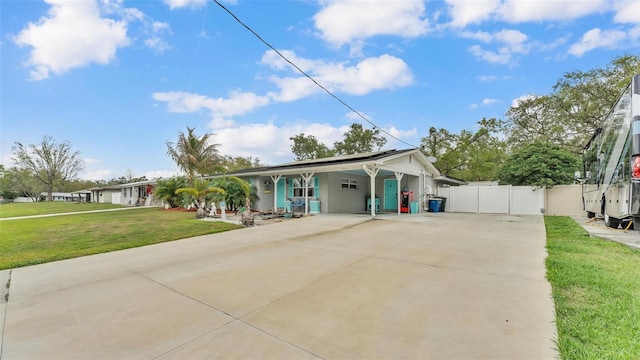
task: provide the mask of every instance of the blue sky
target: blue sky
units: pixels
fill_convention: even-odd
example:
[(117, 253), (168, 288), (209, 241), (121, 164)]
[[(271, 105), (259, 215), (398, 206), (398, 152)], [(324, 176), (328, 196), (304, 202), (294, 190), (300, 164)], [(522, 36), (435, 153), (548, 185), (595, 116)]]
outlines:
[[(173, 176), (178, 170), (166, 154), (166, 141), (173, 141), (190, 126), (199, 134), (210, 133), (224, 155), (258, 157), (265, 165), (292, 161), (289, 137), (304, 132), (331, 146), (356, 121), (372, 127), (291, 67), (212, 0), (127, 1), (123, 0), (0, 0), (1, 53), (0, 114), (0, 160), (9, 167), (13, 142), (36, 143), (45, 135), (69, 142), (85, 159), (84, 179), (109, 179), (129, 173), (150, 178)], [(397, 138), (389, 137), (386, 149), (416, 147), (432, 126), (458, 133), (461, 129), (476, 130), (476, 123), (484, 117), (502, 118), (509, 107), (520, 98), (533, 94), (547, 94), (565, 72), (605, 67), (615, 56), (638, 53), (640, 42), (640, 0), (503, 0), (369, 1), (237, 0), (220, 3), (310, 76), (380, 128)]]

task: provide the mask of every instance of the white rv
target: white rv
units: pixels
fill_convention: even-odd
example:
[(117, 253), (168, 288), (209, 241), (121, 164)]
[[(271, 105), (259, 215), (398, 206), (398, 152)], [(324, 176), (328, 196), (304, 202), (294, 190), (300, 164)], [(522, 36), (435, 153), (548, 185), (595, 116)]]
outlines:
[(634, 76), (629, 84), (585, 147), (583, 155), (583, 205), (588, 217), (592, 218), (598, 215), (602, 216), (607, 226), (613, 228), (621, 227), (627, 229), (633, 226), (636, 230), (640, 230), (640, 74)]

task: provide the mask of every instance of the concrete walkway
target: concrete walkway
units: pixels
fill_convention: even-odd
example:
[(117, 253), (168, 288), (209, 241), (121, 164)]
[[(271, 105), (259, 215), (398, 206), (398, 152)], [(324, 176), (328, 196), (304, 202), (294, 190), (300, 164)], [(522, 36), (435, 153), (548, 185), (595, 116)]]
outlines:
[(0, 218), (0, 221), (17, 220), (31, 219), (35, 218), (52, 217), (62, 216), (83, 214), (87, 213), (91, 213), (108, 212), (129, 210), (155, 208), (160, 206), (138, 206), (136, 207), (126, 207), (107, 209), (89, 210), (73, 212), (56, 213), (35, 215), (19, 216), (3, 218)]
[(621, 243), (633, 248), (640, 249), (640, 232), (633, 229), (626, 230), (620, 229), (613, 229), (606, 226), (602, 218), (595, 218), (589, 219), (586, 217), (573, 217), (573, 219), (589, 232), (590, 236), (597, 237), (607, 240)]
[(441, 214), (385, 215), (374, 221), (367, 216), (318, 216), (138, 248), (0, 272), (1, 285), (10, 280), (9, 297), (0, 303), (0, 320), (3, 326), (2, 359), (34, 358), (87, 359), (176, 359), (219, 358), (282, 359), (314, 358), (335, 359), (376, 358), (451, 359), (556, 359), (554, 313), (549, 284), (545, 278), (545, 230), (541, 216)]

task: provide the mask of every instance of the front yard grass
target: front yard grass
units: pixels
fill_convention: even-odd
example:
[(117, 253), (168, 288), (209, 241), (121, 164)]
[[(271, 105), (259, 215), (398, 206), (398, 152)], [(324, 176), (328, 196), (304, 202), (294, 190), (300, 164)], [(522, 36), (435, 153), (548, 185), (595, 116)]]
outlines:
[(169, 241), (241, 228), (241, 226), (223, 222), (215, 222), (195, 220), (193, 212), (168, 211), (160, 208), (151, 208), (108, 212), (67, 215), (53, 217), (0, 221), (0, 269), (7, 269), (129, 248)]
[(6, 218), (24, 216), (49, 214), (84, 211), (110, 209), (117, 208), (121, 208), (124, 206), (104, 203), (86, 203), (64, 202), (38, 202), (36, 203), (6, 203), (0, 205), (0, 218)]
[(548, 278), (551, 284), (555, 304), (558, 333), (558, 347), (562, 359), (640, 359), (640, 251), (632, 249), (620, 244), (590, 237), (582, 227), (569, 217), (554, 217), (546, 216), (546, 221), (548, 257), (546, 261)]

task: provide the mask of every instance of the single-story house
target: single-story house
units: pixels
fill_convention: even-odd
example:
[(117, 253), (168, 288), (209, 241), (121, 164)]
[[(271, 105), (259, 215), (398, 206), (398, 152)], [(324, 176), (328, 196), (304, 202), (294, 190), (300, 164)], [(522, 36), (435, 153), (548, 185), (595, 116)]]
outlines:
[(86, 190), (91, 193), (91, 198), (94, 203), (109, 203), (121, 205), (121, 196), (122, 190), (119, 185), (111, 185), (113, 186), (95, 187)]
[[(80, 191), (81, 192), (52, 192), (52, 197), (51, 201), (60, 202), (86, 202), (88, 198), (88, 194), (84, 192)], [(20, 196), (14, 199), (13, 202), (20, 203), (33, 202), (33, 198)], [(40, 195), (40, 198), (46, 200), (48, 193), (43, 191)]]
[[(403, 150), (384, 150), (367, 153), (292, 162), (280, 165), (246, 169), (227, 173), (246, 180), (256, 187), (260, 199), (253, 206), (254, 210), (263, 211), (275, 211), (290, 210), (308, 213), (348, 213), (367, 212), (374, 216), (379, 212), (421, 212), (427, 209), (429, 197), (436, 194), (437, 181), (448, 182), (418, 148)], [(450, 183), (456, 185), (456, 181)]]
[[(140, 206), (163, 205), (162, 201), (155, 200), (152, 195), (154, 187), (157, 185), (157, 181), (153, 180), (143, 181), (125, 184), (116, 186), (120, 189), (120, 200), (119, 204), (126, 206)], [(113, 201), (113, 193), (112, 195), (112, 203), (117, 203)]]

